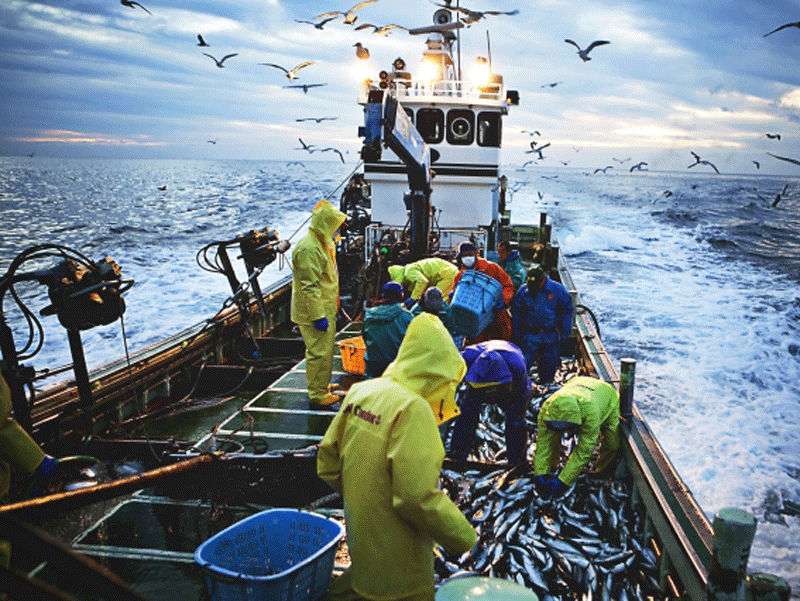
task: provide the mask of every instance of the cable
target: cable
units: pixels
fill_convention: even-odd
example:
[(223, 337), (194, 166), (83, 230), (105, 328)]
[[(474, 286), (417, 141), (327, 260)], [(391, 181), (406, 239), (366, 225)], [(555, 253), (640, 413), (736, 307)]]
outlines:
[(600, 330), (598, 321), (596, 317), (589, 307), (581, 304), (575, 305), (575, 309), (582, 309), (589, 313), (589, 314), (592, 319), (594, 324), (594, 328), (597, 333), (598, 338), (601, 338)]

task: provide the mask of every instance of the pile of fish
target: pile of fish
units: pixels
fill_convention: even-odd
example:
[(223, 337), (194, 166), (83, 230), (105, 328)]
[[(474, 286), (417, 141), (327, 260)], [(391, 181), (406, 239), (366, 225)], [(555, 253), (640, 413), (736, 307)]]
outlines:
[[(497, 577), (513, 581), (533, 590), (543, 601), (664, 599), (658, 582), (659, 574), (657, 556), (644, 540), (644, 520), (632, 505), (630, 480), (622, 464), (612, 479), (597, 479), (582, 475), (570, 489), (556, 498), (543, 500), (535, 490), (532, 469), (505, 467), (489, 472), (474, 470), (461, 472), (450, 469), (442, 471), (442, 487), (474, 526), (479, 536), (478, 545), (460, 557), (449, 556), (442, 548), (437, 549), (436, 572), (440, 581), (472, 574)], [(504, 412), (490, 405), (483, 408), (479, 438), (473, 458), (496, 463), (504, 454)], [(568, 367), (558, 384), (540, 390), (528, 413), (529, 441), (535, 438), (537, 414), (542, 402), (564, 381), (577, 374)], [(575, 442), (574, 437), (563, 442), (562, 458), (568, 454)]]

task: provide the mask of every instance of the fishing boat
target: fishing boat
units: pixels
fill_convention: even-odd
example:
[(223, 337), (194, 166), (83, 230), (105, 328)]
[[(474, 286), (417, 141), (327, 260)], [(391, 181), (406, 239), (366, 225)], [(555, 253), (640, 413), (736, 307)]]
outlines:
[[(3, 373), (13, 393), (14, 416), (51, 455), (72, 458), (63, 467), (68, 488), (33, 498), (18, 497), (0, 508), (0, 525), (15, 550), (10, 569), (2, 570), (2, 587), (15, 599), (81, 598), (88, 589), (97, 598), (198, 600), (209, 594), (193, 552), (204, 540), (246, 517), (270, 507), (303, 507), (341, 520), (341, 502), (316, 475), (315, 449), (332, 418), (332, 411), (309, 407), (304, 368), (304, 344), (290, 322), (291, 274), (262, 286), (258, 278), (265, 266), (284, 259), (291, 245), (268, 227), (208, 245), (198, 253), (198, 262), (229, 279), (231, 299), (216, 316), (89, 373), (81, 347), (80, 331), (121, 318), (128, 283), (112, 259), (97, 263), (65, 247), (38, 247), (23, 251), (0, 280), (0, 300), (22, 281), (46, 285), (51, 303), (42, 314), (56, 314), (68, 335), (73, 363), (54, 372), (29, 366), (1, 312)], [(516, 555), (494, 545), (470, 557), (436, 560), (441, 578), (452, 577), (460, 561), (475, 573), (501, 575), (552, 598), (609, 598), (620, 591), (643, 598), (706, 599), (717, 561), (711, 525), (633, 403), (635, 362), (623, 359), (619, 367), (604, 349), (595, 317), (582, 301), (548, 216), (511, 215), (500, 160), (503, 120), (520, 98), (494, 69), (490, 56), (476, 58), (477, 81), (462, 79), (461, 58), (453, 51), (465, 25), (449, 2), (433, 14), (433, 24), (408, 32), (424, 42), (425, 74), (412, 76), (403, 57), (359, 87), (359, 102), (364, 108), (362, 171), (350, 178), (339, 202), (351, 226), (337, 248), (342, 308), (337, 324), (339, 341), (359, 336), (363, 310), (377, 297), (389, 266), (433, 255), (453, 259), (459, 243), (470, 240), (491, 260), (501, 239), (515, 242), (526, 262), (538, 261), (570, 291), (577, 310), (565, 361), (573, 372), (600, 378), (619, 388), (623, 404), (623, 459), (618, 475), (627, 488), (608, 483), (591, 484), (586, 494), (609, 512), (604, 519), (631, 521), (624, 542), (616, 531), (616, 549), (588, 553), (587, 531), (599, 535), (599, 528), (576, 516), (580, 554), (549, 548), (564, 560), (554, 569), (559, 582), (545, 581), (542, 566), (503, 574), (504, 556)], [(475, 456), (459, 472), (447, 461), (442, 477), (454, 498), (471, 486), (519, 499), (507, 512), (555, 511), (534, 501), (523, 474), (512, 474), (495, 459)], [(333, 381), (344, 391), (361, 378), (344, 351), (336, 350)], [(472, 495), (464, 507), (476, 524), (489, 516)], [(36, 382), (70, 370), (74, 378), (42, 389)], [(636, 569), (647, 584), (620, 588), (610, 582), (631, 579)], [(560, 505), (561, 511), (594, 513), (586, 507)], [(233, 266), (239, 259), (248, 275), (242, 282)], [(497, 524), (510, 521), (503, 512), (493, 517)], [(48, 259), (58, 264), (45, 270), (40, 264)], [(585, 590), (570, 591), (570, 578)], [(584, 565), (578, 555), (596, 560)], [(527, 543), (514, 538), (513, 549)], [(502, 534), (510, 541), (510, 523)]]

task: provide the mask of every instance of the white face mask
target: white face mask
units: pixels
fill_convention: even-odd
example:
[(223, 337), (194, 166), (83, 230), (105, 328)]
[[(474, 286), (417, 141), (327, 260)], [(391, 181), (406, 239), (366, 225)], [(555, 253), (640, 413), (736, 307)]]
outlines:
[(461, 259), (463, 264), (465, 267), (470, 268), (474, 266), (476, 260), (475, 256), (466, 256)]

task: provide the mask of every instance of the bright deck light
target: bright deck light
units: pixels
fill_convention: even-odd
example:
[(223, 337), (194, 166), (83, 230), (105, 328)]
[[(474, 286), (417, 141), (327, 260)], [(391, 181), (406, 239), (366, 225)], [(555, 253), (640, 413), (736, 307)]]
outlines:
[(491, 73), (488, 61), (482, 57), (478, 57), (471, 70), (471, 78), (474, 83), (480, 85), (489, 83)]
[(428, 60), (424, 60), (420, 62), (418, 79), (425, 81), (441, 80), (441, 73), (438, 65), (432, 61)]
[(357, 81), (362, 81), (370, 79), (371, 65), (369, 60), (359, 60), (352, 64), (352, 72)]

